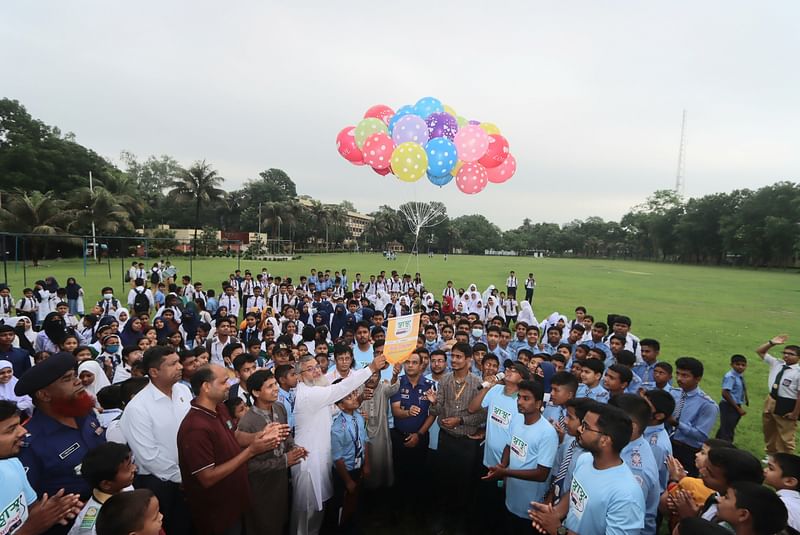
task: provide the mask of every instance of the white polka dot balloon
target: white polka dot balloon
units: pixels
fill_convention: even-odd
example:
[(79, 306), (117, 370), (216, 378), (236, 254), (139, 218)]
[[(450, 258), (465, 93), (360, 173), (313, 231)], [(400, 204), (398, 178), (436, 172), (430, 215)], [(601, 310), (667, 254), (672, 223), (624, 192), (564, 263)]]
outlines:
[(487, 170), (480, 163), (471, 162), (463, 164), (456, 177), (456, 184), (459, 190), (466, 194), (475, 194), (480, 192), (487, 186), (488, 182)]

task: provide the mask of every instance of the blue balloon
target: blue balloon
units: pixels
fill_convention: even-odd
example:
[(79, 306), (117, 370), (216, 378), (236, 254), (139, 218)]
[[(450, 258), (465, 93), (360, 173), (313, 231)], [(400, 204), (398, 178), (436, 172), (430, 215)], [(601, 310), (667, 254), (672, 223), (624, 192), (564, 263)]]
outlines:
[(428, 166), (427, 171), (429, 176), (440, 177), (448, 176), (452, 178), (450, 173), (457, 163), (457, 150), (453, 142), (445, 137), (439, 137), (430, 140), (425, 146), (425, 150), (428, 158)]
[(441, 101), (433, 97), (423, 97), (414, 105), (414, 113), (425, 119), (431, 114), (436, 113), (443, 112), (444, 108)]
[(388, 126), (388, 130), (390, 137), (392, 133), (394, 126), (399, 119), (406, 115), (413, 114), (415, 113), (413, 106), (409, 105), (404, 105), (396, 111), (395, 115), (389, 120)]
[(446, 175), (439, 177), (433, 176), (428, 172), (428, 178), (431, 183), (440, 187), (442, 187), (450, 182), (453, 178), (452, 174), (447, 173)]

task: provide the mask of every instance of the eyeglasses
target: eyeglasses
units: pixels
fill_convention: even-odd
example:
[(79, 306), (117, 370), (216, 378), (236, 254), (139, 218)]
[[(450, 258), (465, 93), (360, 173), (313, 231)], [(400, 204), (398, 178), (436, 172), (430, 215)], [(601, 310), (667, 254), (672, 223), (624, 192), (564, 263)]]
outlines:
[(781, 354), (784, 356), (790, 356), (795, 357), (799, 356), (795, 353), (790, 351), (785, 351)]
[(317, 365), (309, 367), (306, 367), (308, 368), (302, 370), (301, 373), (310, 372), (310, 371), (319, 370), (321, 371), (321, 367), (318, 363)]
[(586, 430), (591, 431), (597, 433), (601, 435), (605, 435), (607, 434), (598, 429), (594, 429), (588, 426), (587, 422), (585, 420), (581, 420), (580, 425), (580, 429), (586, 431)]

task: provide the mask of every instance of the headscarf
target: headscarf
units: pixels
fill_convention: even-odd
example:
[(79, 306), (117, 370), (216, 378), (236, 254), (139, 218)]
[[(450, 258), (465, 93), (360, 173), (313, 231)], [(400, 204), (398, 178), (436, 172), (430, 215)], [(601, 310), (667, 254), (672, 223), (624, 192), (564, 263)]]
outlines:
[(523, 300), (520, 307), (520, 311), (517, 317), (517, 322), (524, 322), (530, 326), (538, 326), (538, 322), (532, 310), (530, 303), (527, 301)]
[(541, 372), (542, 381), (544, 389), (544, 393), (551, 393), (551, 381), (552, 377), (555, 373), (555, 368), (552, 363), (544, 361), (539, 364), (538, 368)]
[(44, 287), (50, 292), (54, 294), (58, 291), (59, 287), (59, 283), (57, 281), (53, 276), (50, 276), (45, 279)]
[(45, 318), (42, 325), (42, 329), (53, 344), (59, 345), (69, 333), (64, 318), (57, 312), (49, 312)]
[[(162, 318), (156, 318), (153, 323), (157, 333), (157, 338), (159, 341), (170, 336), (174, 332), (171, 327), (171, 325)], [(163, 323), (163, 327), (155, 327), (156, 320)]]
[[(131, 319), (131, 314), (128, 309), (124, 308), (120, 308), (115, 311), (113, 315), (117, 319), (118, 325), (118, 329), (121, 333), (125, 326)], [(127, 319), (124, 321), (120, 319), (120, 315), (124, 312), (127, 316)]]
[(144, 337), (144, 331), (143, 327), (139, 332), (134, 331), (132, 327), (133, 323), (132, 319), (126, 323), (120, 334), (120, 342), (123, 347), (127, 346), (136, 345), (140, 339)]
[(181, 325), (186, 335), (187, 340), (194, 340), (196, 335), (198, 326), (199, 326), (199, 321), (196, 314), (193, 310), (187, 308), (184, 312), (182, 318)]
[(346, 323), (346, 307), (342, 304), (337, 304), (334, 310), (333, 318), (331, 318), (330, 337), (334, 340), (342, 336)]
[(482, 294), (483, 301), (486, 302), (488, 301), (488, 297), (492, 295), (492, 291), (496, 288), (495, 285), (491, 284), (487, 288)]
[(372, 324), (373, 318), (375, 311), (371, 308), (367, 307), (363, 307), (365, 308), (362, 308), (362, 320), (368, 322), (371, 326)]
[(300, 306), (300, 311), (298, 319), (304, 324), (308, 325), (310, 314), (310, 305), (307, 303), (302, 303), (298, 306)]
[[(6, 400), (16, 403), (19, 410), (26, 412), (31, 415), (33, 406), (31, 398), (27, 395), (19, 396), (13, 391), (18, 381), (18, 379), (12, 374), (10, 381), (5, 384), (0, 384), (0, 400)], [(6, 369), (13, 369), (12, 363), (6, 360), (0, 360), (0, 371)]]
[(490, 295), (487, 300), (486, 309), (486, 319), (490, 320), (499, 315), (505, 322), (505, 314), (503, 310), (496, 301), (494, 297)]
[(110, 381), (109, 380), (99, 363), (95, 360), (87, 360), (80, 364), (78, 368), (78, 376), (85, 371), (93, 374), (95, 378), (92, 384), (84, 388), (97, 400), (97, 393), (103, 388), (110, 385)]

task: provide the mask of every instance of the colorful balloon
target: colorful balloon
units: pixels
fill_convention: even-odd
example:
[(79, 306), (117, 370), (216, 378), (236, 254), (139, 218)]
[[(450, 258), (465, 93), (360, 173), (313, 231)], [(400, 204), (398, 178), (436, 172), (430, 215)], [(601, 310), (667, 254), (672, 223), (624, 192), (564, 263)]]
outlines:
[(341, 156), (352, 163), (363, 162), (363, 156), (356, 144), (354, 134), (355, 126), (347, 126), (340, 131), (336, 138), (337, 149)]
[(381, 169), (375, 168), (372, 170), (376, 172), (376, 173), (382, 176), (384, 176), (388, 175), (391, 171), (390, 167), (389, 167)]
[(483, 166), (478, 163), (465, 163), (460, 169), (456, 178), (456, 184), (459, 190), (467, 194), (476, 194), (483, 190), (488, 184), (487, 170)]
[(380, 132), (388, 132), (387, 125), (383, 123), (380, 119), (374, 118), (367, 118), (362, 120), (361, 120), (355, 128), (354, 134), (356, 145), (360, 150), (362, 148), (367, 138), (371, 135)]
[(498, 166), (487, 170), (488, 180), (493, 183), (502, 183), (508, 180), (515, 174), (516, 168), (516, 161), (513, 155), (508, 154), (507, 158)]
[(484, 122), (480, 123), (480, 125), (489, 135), (496, 134), (500, 135), (500, 131), (499, 129), (495, 124), (488, 122)]
[(444, 111), (441, 101), (433, 97), (424, 97), (415, 103), (414, 110), (415, 114), (416, 114), (423, 118), (427, 118), (430, 114)]
[(453, 177), (457, 176), (458, 173), (461, 168), (464, 164), (465, 162), (458, 160), (453, 168), (450, 173)]
[(456, 116), (456, 118), (459, 129), (462, 128), (468, 124), (469, 124), (467, 120), (462, 116)]
[(385, 105), (379, 104), (369, 108), (365, 114), (364, 113), (364, 118), (376, 118), (388, 125), (390, 119), (394, 116), (395, 112), (389, 107)]
[(430, 182), (437, 186), (441, 187), (449, 183), (454, 177), (449, 173), (441, 177), (433, 176), (429, 173), (427, 175)]
[[(467, 125), (459, 130), (456, 134), (454, 140), (458, 153), (459, 159), (465, 162), (476, 162), (485, 155), (489, 145), (489, 136), (480, 126), (474, 125)], [(357, 133), (355, 138), (359, 139)]]
[(391, 158), (394, 148), (394, 144), (389, 136), (383, 132), (379, 132), (368, 137), (363, 146), (362, 151), (365, 164), (377, 169), (385, 169), (389, 167)]
[(396, 146), (391, 157), (391, 166), (394, 174), (400, 179), (407, 182), (415, 182), (425, 175), (428, 163), (426, 153), (422, 146), (413, 142), (405, 142)]
[(443, 105), (443, 111), (449, 114), (454, 117), (457, 117), (457, 113), (455, 111), (451, 106), (444, 104)]
[(426, 122), (430, 139), (442, 137), (445, 137), (451, 141), (453, 140), (458, 130), (458, 123), (454, 116), (444, 112), (432, 113), (427, 117)]
[(430, 140), (426, 145), (425, 150), (428, 161), (427, 173), (435, 177), (451, 176), (449, 174), (456, 164), (457, 160), (456, 146), (446, 138), (438, 137)]
[(499, 166), (506, 159), (509, 154), (509, 145), (507, 140), (502, 136), (498, 134), (491, 134), (489, 137), (489, 146), (484, 156), (478, 162), (488, 169)]
[(414, 114), (414, 107), (410, 105), (405, 105), (400, 108), (396, 112), (389, 121), (388, 126), (390, 136), (393, 132), (394, 126), (398, 120), (404, 116), (411, 114)]
[(414, 114), (410, 114), (400, 118), (395, 124), (392, 134), (392, 139), (396, 146), (408, 142), (413, 142), (424, 146), (428, 140), (428, 127), (424, 119)]

